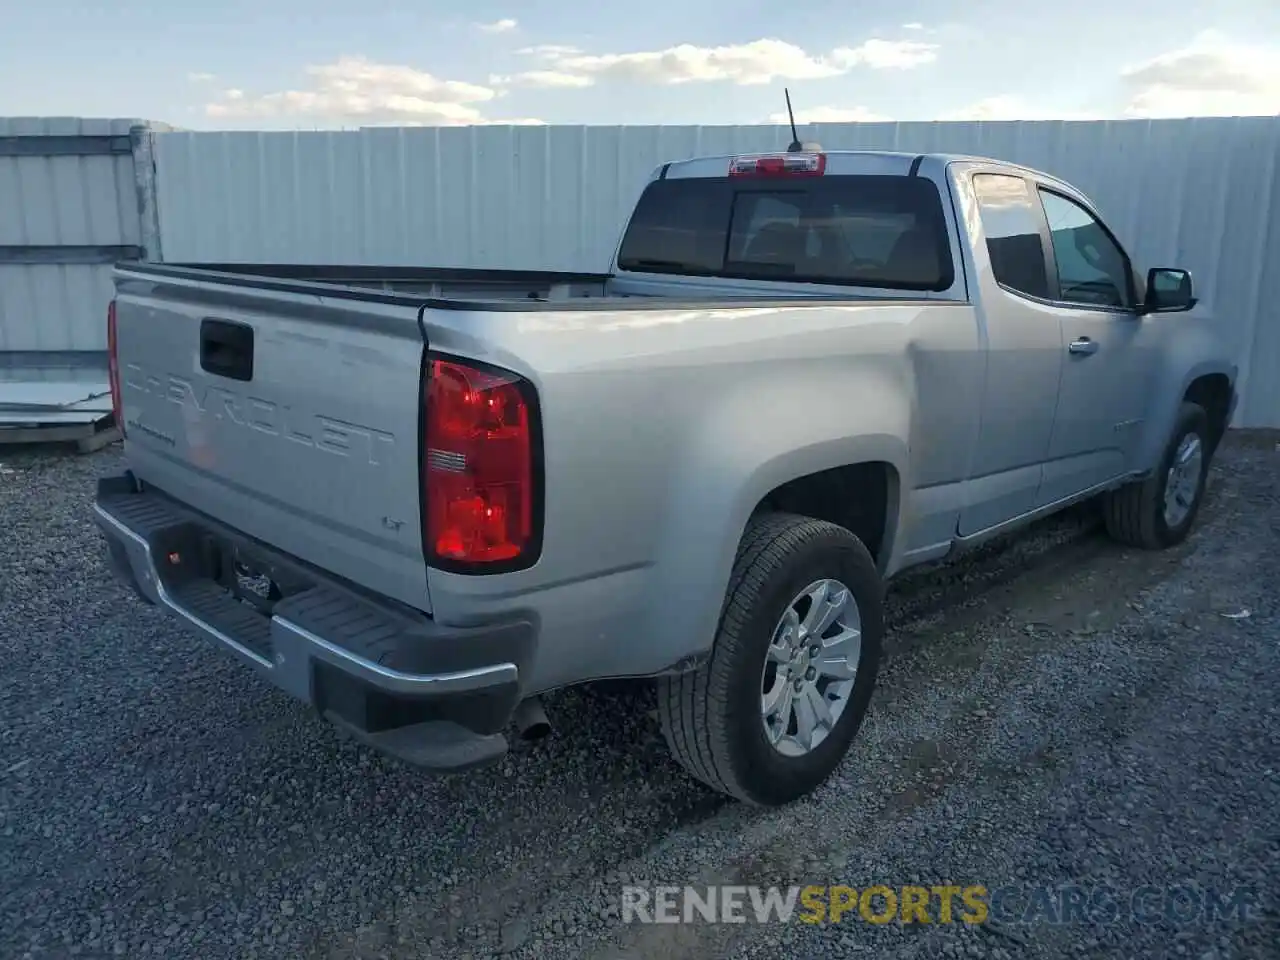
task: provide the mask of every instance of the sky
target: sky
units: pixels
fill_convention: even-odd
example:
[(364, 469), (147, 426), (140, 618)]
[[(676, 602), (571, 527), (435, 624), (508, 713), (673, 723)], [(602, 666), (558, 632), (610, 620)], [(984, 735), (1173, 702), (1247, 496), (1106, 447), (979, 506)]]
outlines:
[(888, 120), (1061, 119), (1280, 114), (1280, 1), (1226, 0), (1185, 6), (1165, 0), (1003, 0), (649, 0), (611, 4), (594, 0), (470, 0), (466, 3), (391, 0), (0, 0), (0, 116), (140, 117), (191, 129), (302, 129), (484, 123), (641, 124), (747, 124), (785, 121), (783, 87), (790, 88), (799, 123)]

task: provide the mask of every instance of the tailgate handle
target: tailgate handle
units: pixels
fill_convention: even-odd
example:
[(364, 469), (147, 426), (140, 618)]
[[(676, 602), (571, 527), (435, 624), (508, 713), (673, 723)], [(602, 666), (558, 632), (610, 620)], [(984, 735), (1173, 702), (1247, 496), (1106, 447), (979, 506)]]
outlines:
[(253, 376), (254, 342), (253, 327), (248, 324), (206, 317), (201, 323), (200, 334), (200, 361), (202, 370), (215, 375), (241, 381), (251, 381)]

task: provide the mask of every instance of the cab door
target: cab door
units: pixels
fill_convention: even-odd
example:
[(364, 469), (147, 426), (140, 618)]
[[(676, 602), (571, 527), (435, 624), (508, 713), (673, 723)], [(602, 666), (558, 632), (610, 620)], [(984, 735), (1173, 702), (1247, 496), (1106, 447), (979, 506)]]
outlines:
[(976, 534), (1035, 509), (1052, 437), (1065, 354), (1059, 311), (1051, 302), (1042, 216), (1032, 181), (1003, 167), (976, 168), (969, 182), (977, 214), (965, 217), (972, 227), (981, 226), (971, 236), (978, 287), (977, 306), (986, 336), (986, 369), (979, 406), (981, 422), (972, 454), (957, 532), (962, 537)]
[(1159, 320), (1138, 315), (1134, 273), (1128, 256), (1099, 218), (1082, 201), (1054, 184), (1036, 183), (1036, 191), (1049, 240), (1051, 292), (1061, 327), (1064, 353), (1058, 404), (1038, 502), (1049, 504), (1117, 478), (1130, 470), (1135, 444), (1141, 435), (1155, 363), (1152, 323)]

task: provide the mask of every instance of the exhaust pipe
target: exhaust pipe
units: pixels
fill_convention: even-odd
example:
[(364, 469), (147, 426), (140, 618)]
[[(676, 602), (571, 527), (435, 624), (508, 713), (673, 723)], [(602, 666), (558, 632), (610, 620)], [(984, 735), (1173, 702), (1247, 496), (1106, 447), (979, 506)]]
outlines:
[(521, 739), (531, 742), (543, 739), (551, 732), (551, 726), (546, 714), (540, 697), (533, 697), (521, 701), (516, 707), (513, 718)]

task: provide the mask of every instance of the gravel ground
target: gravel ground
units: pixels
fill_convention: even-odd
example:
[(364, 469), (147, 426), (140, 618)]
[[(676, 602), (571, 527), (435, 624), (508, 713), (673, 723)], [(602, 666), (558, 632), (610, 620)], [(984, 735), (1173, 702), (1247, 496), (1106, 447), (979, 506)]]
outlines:
[[(547, 703), (559, 735), (468, 776), (431, 780), (340, 739), (328, 726), (110, 581), (87, 510), (94, 476), (120, 469), (118, 449), (87, 457), (0, 450), (0, 832), (0, 956), (253, 957), (626, 957), (1063, 956), (1280, 957), (1280, 721), (1277, 601), (1280, 454), (1273, 439), (1233, 440), (1219, 456), (1201, 525), (1185, 546), (1157, 555), (1112, 547), (1081, 513), (1056, 520), (959, 562), (911, 574), (891, 590), (887, 666), (860, 740), (837, 776), (812, 798), (777, 812), (728, 805), (691, 782), (665, 755), (646, 688), (620, 684), (557, 695)], [(1257, 906), (1246, 922), (1122, 922), (935, 924), (622, 925), (617, 910), (622, 884), (918, 884), (1106, 885), (1120, 894), (1145, 885), (1253, 890)]]

